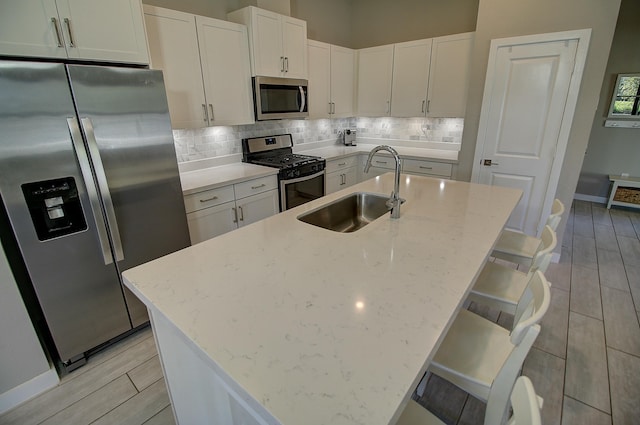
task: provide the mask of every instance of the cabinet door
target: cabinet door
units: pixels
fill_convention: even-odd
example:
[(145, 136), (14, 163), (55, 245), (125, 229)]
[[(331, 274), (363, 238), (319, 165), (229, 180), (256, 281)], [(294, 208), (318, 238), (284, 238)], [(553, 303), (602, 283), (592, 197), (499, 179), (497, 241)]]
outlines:
[(238, 218), (238, 226), (241, 227), (258, 221), (276, 214), (279, 212), (279, 198), (277, 190), (271, 190), (269, 191), (258, 194), (236, 201)]
[(354, 116), (355, 83), (355, 71), (356, 51), (352, 49), (336, 46), (331, 46), (331, 97), (333, 117), (342, 118)]
[(358, 116), (388, 116), (390, 112), (391, 92), (393, 61), (393, 45), (386, 45), (371, 48), (361, 49), (358, 52), (358, 104), (357, 106)]
[(64, 39), (62, 33), (62, 26), (60, 22), (54, 0), (23, 0), (19, 1), (2, 1), (0, 17), (0, 53), (5, 55), (62, 58), (67, 58)]
[(285, 70), (284, 76), (290, 78), (307, 79), (308, 75), (307, 70), (307, 25), (305, 21), (285, 16), (281, 16), (282, 27), (282, 38), (283, 54), (285, 62), (284, 70)]
[(357, 183), (358, 181), (358, 171), (357, 167), (351, 167), (343, 171), (345, 184), (343, 187), (348, 187), (353, 185)]
[(327, 173), (325, 177), (325, 194), (330, 194), (335, 192), (343, 188), (343, 184), (344, 180), (343, 175), (343, 171), (337, 171), (332, 173)]
[(331, 67), (330, 63), (331, 51), (331, 46), (329, 44), (311, 40), (308, 40), (308, 80), (309, 102), (308, 108), (310, 119), (324, 118), (328, 118), (331, 110), (330, 100), (331, 78)]
[(101, 60), (146, 64), (149, 62), (143, 19), (142, 9), (140, 0), (57, 0), (59, 16), (62, 22), (63, 32), (66, 43), (68, 57), (76, 59)]
[(281, 20), (279, 14), (256, 8), (251, 7), (252, 43), (253, 49), (252, 53), (253, 61), (253, 75), (264, 76), (282, 76), (284, 68), (284, 58), (282, 44)]
[(220, 20), (197, 16), (196, 23), (204, 84), (210, 125), (236, 125), (253, 123), (253, 104), (247, 31), (245, 26)]
[(228, 232), (237, 229), (235, 205), (234, 201), (226, 203), (192, 212), (187, 214), (187, 218), (190, 236), (192, 245)]
[(162, 69), (164, 78), (172, 126), (174, 128), (196, 128), (208, 125), (208, 120), (204, 92), (195, 22), (195, 17), (191, 14), (145, 5), (144, 10), (151, 61), (151, 69)]
[(470, 65), (474, 33), (466, 33), (450, 36), (434, 38), (430, 70), (427, 117), (464, 117), (467, 97)]
[(427, 91), (429, 79), (429, 70), (432, 42), (431, 38), (412, 42), (398, 43), (394, 47), (392, 98), (391, 117), (424, 117), (427, 105)]

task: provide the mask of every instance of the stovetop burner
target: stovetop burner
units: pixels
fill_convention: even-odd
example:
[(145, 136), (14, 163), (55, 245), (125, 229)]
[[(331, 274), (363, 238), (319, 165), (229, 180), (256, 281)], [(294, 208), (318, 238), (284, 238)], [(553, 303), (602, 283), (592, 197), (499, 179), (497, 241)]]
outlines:
[(255, 138), (245, 139), (242, 140), (243, 153), (243, 161), (259, 165), (274, 167), (284, 170), (299, 169), (308, 169), (315, 172), (324, 170), (325, 159), (319, 157), (292, 153), (292, 134), (281, 135)]

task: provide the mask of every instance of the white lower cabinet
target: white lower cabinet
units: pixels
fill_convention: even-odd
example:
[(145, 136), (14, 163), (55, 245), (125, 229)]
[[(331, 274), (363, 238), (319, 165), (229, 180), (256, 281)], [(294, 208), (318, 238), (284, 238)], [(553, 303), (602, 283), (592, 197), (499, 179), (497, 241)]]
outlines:
[(350, 157), (327, 161), (326, 168), (326, 180), (325, 189), (327, 195), (350, 186), (358, 182), (358, 169), (357, 171), (358, 160), (358, 156), (352, 156)]
[(362, 181), (375, 177), (388, 172), (395, 172), (395, 162), (394, 158), (388, 155), (378, 154), (373, 157), (369, 171), (366, 173), (363, 171), (367, 161), (368, 155), (362, 155), (360, 158), (360, 176), (359, 180)]
[(279, 201), (276, 176), (268, 176), (185, 196), (185, 204), (190, 235), (192, 245), (279, 213)]

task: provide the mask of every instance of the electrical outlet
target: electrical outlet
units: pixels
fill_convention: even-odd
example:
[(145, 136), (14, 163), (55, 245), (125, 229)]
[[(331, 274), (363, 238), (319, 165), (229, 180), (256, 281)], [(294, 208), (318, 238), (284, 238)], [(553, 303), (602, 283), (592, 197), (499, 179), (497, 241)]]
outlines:
[(629, 174), (627, 173), (621, 173), (621, 177), (629, 177)]

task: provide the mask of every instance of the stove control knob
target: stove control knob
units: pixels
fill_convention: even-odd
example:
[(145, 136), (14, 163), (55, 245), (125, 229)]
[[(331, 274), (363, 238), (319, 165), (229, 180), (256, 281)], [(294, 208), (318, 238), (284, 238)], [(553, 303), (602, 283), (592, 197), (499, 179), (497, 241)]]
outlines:
[(317, 165), (312, 165), (311, 167), (312, 171), (317, 171)]
[(295, 170), (295, 177), (299, 177), (300, 175), (300, 170)]

